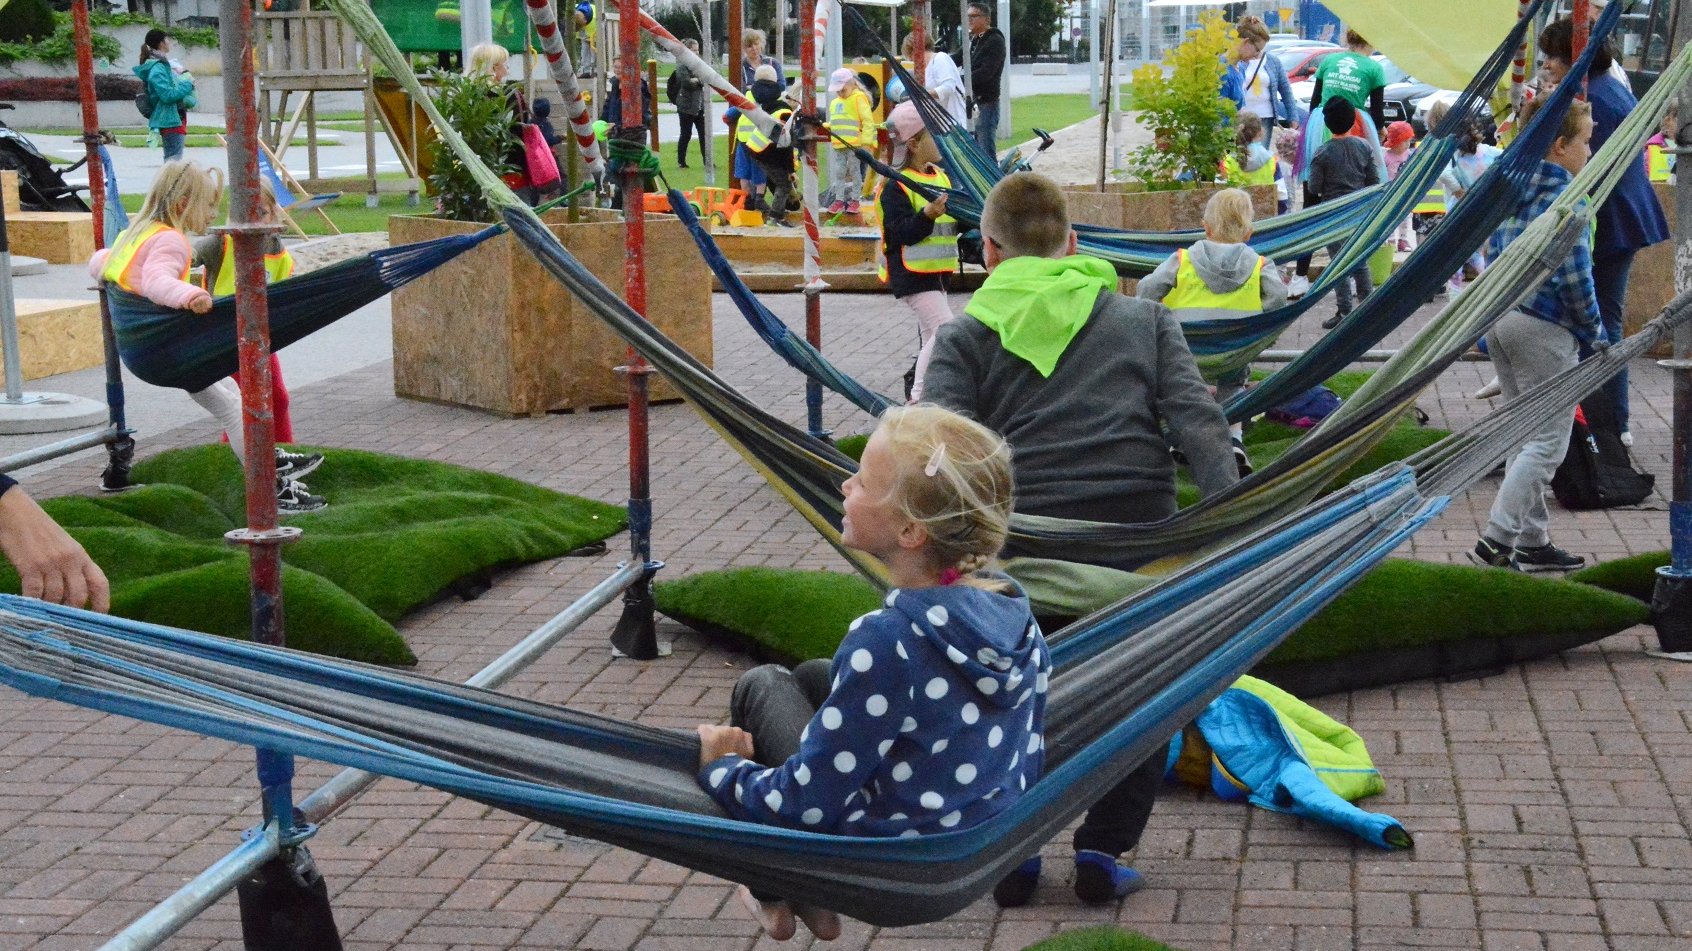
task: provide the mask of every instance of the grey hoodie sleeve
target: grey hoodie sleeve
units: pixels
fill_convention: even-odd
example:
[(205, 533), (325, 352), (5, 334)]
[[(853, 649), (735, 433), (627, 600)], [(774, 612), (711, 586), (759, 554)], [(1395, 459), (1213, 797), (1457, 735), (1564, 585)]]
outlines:
[(973, 318), (966, 316), (949, 321), (941, 326), (935, 335), (935, 343), (924, 375), (923, 390), (924, 402), (932, 403), (977, 420), (982, 416), (979, 393), (982, 370), (979, 363), (979, 354), (971, 344), (971, 325), (979, 323)]
[(1160, 417), (1167, 422), (1188, 462), (1195, 481), (1204, 497), (1217, 493), (1238, 480), (1238, 467), (1233, 457), (1227, 420), (1204, 382), (1172, 312), (1160, 306), (1156, 317), (1157, 379), (1156, 405)]
[(1265, 258), (1260, 283), (1261, 306), (1264, 311), (1276, 310), (1286, 305), (1288, 297), (1286, 287), (1281, 278), (1279, 269), (1272, 260)]
[(1174, 289), (1179, 268), (1179, 253), (1168, 256), (1153, 272), (1138, 282), (1135, 295), (1139, 299), (1160, 302)]

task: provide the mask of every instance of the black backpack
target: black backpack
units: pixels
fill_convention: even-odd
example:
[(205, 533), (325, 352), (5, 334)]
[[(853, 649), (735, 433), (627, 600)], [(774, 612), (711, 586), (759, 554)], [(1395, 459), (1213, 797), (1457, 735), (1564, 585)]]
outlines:
[(679, 96), (680, 84), (679, 73), (672, 71), (668, 78), (666, 86), (666, 99), (670, 104), (675, 105)]
[(153, 114), (155, 106), (144, 85), (142, 91), (136, 94), (134, 101), (137, 109), (141, 116), (150, 120)]
[(1635, 470), (1626, 447), (1622, 445), (1613, 400), (1601, 390), (1583, 400), (1574, 422), (1571, 438), (1565, 458), (1552, 479), (1551, 488), (1558, 502), (1566, 509), (1579, 511), (1639, 504), (1654, 491), (1654, 475)]

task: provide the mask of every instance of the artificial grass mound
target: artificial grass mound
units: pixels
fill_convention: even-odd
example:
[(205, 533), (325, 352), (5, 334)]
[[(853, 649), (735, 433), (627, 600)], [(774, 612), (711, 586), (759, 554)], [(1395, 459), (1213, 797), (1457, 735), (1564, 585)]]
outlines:
[(1626, 595), (1647, 603), (1652, 600), (1656, 579), (1656, 569), (1670, 564), (1670, 551), (1663, 550), (1600, 563), (1570, 574), (1569, 579)]
[(1060, 933), (1027, 947), (1024, 951), (1178, 951), (1173, 947), (1154, 940), (1140, 933), (1127, 931), (1113, 926), (1095, 926)]
[[(282, 547), (286, 637), (290, 647), (366, 662), (411, 665), (416, 659), (392, 623), (466, 580), (481, 578), (498, 569), (559, 556), (617, 533), (626, 526), (623, 509), (548, 490), (509, 478), (450, 465), (338, 448), (309, 480), (314, 493), (326, 495), (332, 504), (322, 512), (283, 519), (306, 531), (300, 542)], [(42, 506), (85, 547), (113, 584), (112, 613), (123, 617), (235, 637), (249, 636), (250, 612), (246, 554), (224, 541), (224, 533), (245, 524), (242, 473), (227, 446), (211, 445), (166, 452), (138, 464), (132, 474), (141, 487), (119, 495), (49, 499)], [(19, 578), (8, 564), (0, 568), (0, 590), (18, 592)]]
[[(1648, 610), (1637, 600), (1576, 582), (1473, 567), (1394, 559), (1382, 563), (1298, 629), (1257, 668), (1256, 674), (1304, 697), (1431, 676), (1474, 674), (1589, 642), (1647, 620)], [(763, 568), (739, 568), (693, 575), (657, 584), (657, 605), (663, 613), (704, 632), (735, 636), (771, 658), (789, 661), (832, 656), (851, 620), (881, 605), (878, 589), (855, 574)], [(1100, 604), (1114, 600), (1115, 594), (1100, 592)]]

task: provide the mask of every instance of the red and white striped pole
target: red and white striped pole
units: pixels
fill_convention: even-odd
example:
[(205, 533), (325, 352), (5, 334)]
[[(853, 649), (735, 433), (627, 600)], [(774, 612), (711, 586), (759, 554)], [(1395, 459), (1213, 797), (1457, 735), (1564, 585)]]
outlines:
[(548, 63), (550, 73), (559, 89), (575, 144), (590, 174), (597, 180), (603, 180), (606, 168), (594, 134), (592, 116), (582, 95), (556, 16), (551, 0), (525, 0), (525, 10), (541, 39), (542, 51)]

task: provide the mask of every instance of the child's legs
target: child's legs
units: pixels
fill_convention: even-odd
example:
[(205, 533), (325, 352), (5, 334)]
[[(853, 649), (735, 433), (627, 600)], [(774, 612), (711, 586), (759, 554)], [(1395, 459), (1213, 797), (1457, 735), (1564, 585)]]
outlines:
[[(1344, 314), (1348, 313), (1353, 309), (1352, 284), (1351, 278), (1355, 275), (1348, 274), (1340, 277), (1335, 283), (1336, 302), (1339, 313)], [(1337, 242), (1328, 245), (1327, 250), (1329, 257), (1328, 267), (1333, 268), (1339, 257), (1343, 242)]]
[(191, 399), (211, 414), (229, 435), (230, 445), (238, 460), (245, 464), (245, 454), (242, 411), (239, 389), (231, 379), (223, 379), (202, 390), (189, 393)]
[[(1628, 283), (1635, 252), (1629, 251), (1619, 254), (1594, 257), (1593, 272), (1596, 296), (1601, 318), (1601, 338), (1614, 346), (1623, 339), (1623, 321)], [(1603, 388), (1612, 398), (1620, 431), (1630, 431), (1628, 384), (1628, 371), (1625, 365)]]
[(927, 291), (903, 298), (904, 303), (912, 310), (917, 319), (921, 345), (918, 356), (911, 396), (912, 403), (921, 401), (925, 371), (930, 359), (938, 329), (953, 317), (945, 294), (938, 291)]
[(801, 663), (791, 671), (779, 665), (764, 665), (750, 670), (737, 681), (731, 697), (730, 723), (753, 734), (756, 761), (766, 766), (777, 766), (799, 751), (801, 733), (828, 695), (829, 660)]
[(1355, 283), (1359, 301), (1373, 293), (1374, 288), (1372, 271), (1366, 261), (1351, 272), (1351, 277)]
[(829, 159), (828, 170), (829, 186), (821, 198), (822, 202), (826, 205), (835, 201), (845, 202), (856, 195), (850, 189), (851, 174), (849, 170), (853, 164), (851, 153), (842, 149), (830, 148), (828, 154)]

